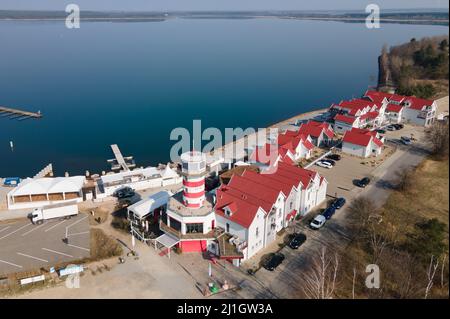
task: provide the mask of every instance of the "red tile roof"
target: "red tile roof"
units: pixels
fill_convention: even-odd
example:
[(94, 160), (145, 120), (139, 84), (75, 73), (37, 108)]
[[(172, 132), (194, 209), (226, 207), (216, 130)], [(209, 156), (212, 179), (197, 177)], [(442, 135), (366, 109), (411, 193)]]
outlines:
[(334, 118), (335, 121), (342, 122), (348, 124), (353, 124), (356, 120), (356, 118), (354, 117), (349, 116), (341, 114), (337, 114)]
[(403, 106), (395, 104), (388, 103), (390, 104), (387, 105), (386, 112), (392, 112), (399, 113), (403, 108)]
[(327, 137), (331, 139), (334, 135), (333, 131), (328, 123), (319, 122), (315, 121), (309, 121), (306, 123), (301, 125), (298, 132), (307, 136), (309, 135), (316, 138), (320, 137), (320, 136), (323, 132)]
[[(278, 157), (280, 154), (280, 149), (275, 145), (271, 145), (273, 144), (266, 143), (263, 147), (259, 147), (253, 151), (251, 155), (250, 154), (250, 159), (256, 162), (262, 163), (265, 164), (275, 163), (277, 161)], [(284, 156), (288, 150), (284, 151), (282, 151)]]
[(379, 146), (381, 146), (384, 144), (377, 137), (377, 132), (363, 129), (353, 128), (352, 129), (352, 130), (346, 132), (343, 139), (343, 142), (349, 143), (353, 144), (367, 147), (373, 139), (374, 143)]
[(409, 102), (410, 102), (410, 108), (416, 110), (422, 111), (423, 110), (428, 106), (430, 106), (434, 103), (433, 102), (432, 100), (423, 99), (414, 97), (406, 97), (404, 101), (405, 104)]
[[(293, 188), (302, 187), (306, 188), (316, 176), (316, 172), (287, 164), (283, 162), (279, 162), (276, 171), (272, 174), (263, 174), (245, 170), (241, 176), (237, 175), (233, 175), (228, 185), (222, 185), (217, 191), (217, 200), (215, 210), (217, 214), (246, 228), (250, 226), (254, 219), (260, 207), (267, 213), (272, 209), (272, 208), (280, 193), (288, 196), (291, 192)], [(224, 207), (229, 207), (232, 212), (231, 216), (225, 215)], [(324, 181), (324, 177), (320, 177), (320, 184)]]

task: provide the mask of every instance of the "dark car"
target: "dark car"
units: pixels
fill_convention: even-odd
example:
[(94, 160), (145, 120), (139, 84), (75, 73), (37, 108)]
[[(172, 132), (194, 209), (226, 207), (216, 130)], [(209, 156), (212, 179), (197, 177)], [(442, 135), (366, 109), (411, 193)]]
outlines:
[(356, 186), (363, 188), (364, 188), (370, 183), (370, 179), (367, 177), (365, 177), (361, 179), (356, 182)]
[(288, 244), (290, 248), (294, 249), (298, 249), (306, 240), (306, 235), (305, 235), (301, 233), (296, 233)]
[(264, 264), (263, 267), (268, 270), (270, 271), (274, 271), (282, 262), (285, 258), (285, 257), (283, 254), (279, 253), (275, 253), (270, 256)]
[(393, 124), (389, 125), (385, 128), (390, 131), (394, 131), (398, 129), (393, 125), (391, 125)]
[(120, 199), (132, 197), (135, 195), (135, 191), (131, 188), (129, 187), (125, 187), (118, 190), (114, 193), (114, 196)]
[(339, 198), (338, 198), (333, 202), (332, 206), (336, 208), (336, 209), (340, 209), (341, 208), (345, 205), (346, 201), (345, 198), (341, 197)]
[(402, 124), (393, 124), (394, 127), (398, 130), (405, 128), (404, 127), (404, 125)]
[(337, 209), (333, 206), (329, 206), (329, 207), (325, 209), (325, 210), (322, 214), (327, 220), (331, 218), (334, 214), (336, 210)]
[(325, 159), (321, 161), (324, 162), (328, 163), (333, 166), (335, 166), (336, 162), (333, 160), (329, 159)]
[(331, 154), (326, 157), (326, 158), (331, 160), (338, 161), (342, 158), (341, 157), (339, 154)]

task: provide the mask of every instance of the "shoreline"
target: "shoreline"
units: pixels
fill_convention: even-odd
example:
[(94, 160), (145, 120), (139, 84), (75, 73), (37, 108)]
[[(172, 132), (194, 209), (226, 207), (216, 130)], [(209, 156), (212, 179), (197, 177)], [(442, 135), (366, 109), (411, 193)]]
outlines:
[[(227, 16), (167, 16), (155, 17), (82, 17), (81, 15), (80, 22), (91, 22), (164, 22), (168, 20), (180, 19), (199, 20), (209, 19), (212, 20), (233, 20), (237, 19), (241, 20), (262, 19), (298, 20), (319, 21), (330, 22), (365, 23), (367, 19), (356, 17), (357, 18), (345, 17), (304, 17), (286, 16), (263, 15), (259, 16), (243, 16), (239, 17)], [(380, 23), (397, 24), (432, 25), (439, 26), (449, 25), (450, 19), (406, 19), (380, 18)], [(35, 22), (56, 22), (65, 21), (67, 17), (57, 17), (17, 18), (4, 18), (0, 17), (0, 21)]]

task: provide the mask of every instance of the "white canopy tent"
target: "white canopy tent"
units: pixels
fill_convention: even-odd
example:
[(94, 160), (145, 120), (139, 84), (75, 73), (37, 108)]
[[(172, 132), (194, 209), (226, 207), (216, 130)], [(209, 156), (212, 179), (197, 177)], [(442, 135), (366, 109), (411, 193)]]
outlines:
[(170, 251), (172, 247), (178, 244), (180, 240), (166, 233), (155, 239), (155, 251), (157, 248), (157, 243), (159, 243), (168, 249), (168, 256), (170, 259)]

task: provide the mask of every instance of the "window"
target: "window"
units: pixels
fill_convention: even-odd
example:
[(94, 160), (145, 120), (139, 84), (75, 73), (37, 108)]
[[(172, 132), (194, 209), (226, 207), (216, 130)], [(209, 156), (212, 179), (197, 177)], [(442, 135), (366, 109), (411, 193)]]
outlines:
[(226, 231), (228, 234), (230, 230), (230, 226), (229, 223), (226, 223)]
[(291, 200), (290, 205), (290, 209), (294, 208), (293, 207), (293, 202)]
[(190, 224), (186, 224), (186, 233), (203, 233), (203, 223), (188, 223)]
[(256, 231), (256, 237), (260, 236), (259, 235), (259, 229), (257, 226)]
[(169, 217), (170, 221), (170, 227), (178, 231), (181, 231), (181, 224), (178, 220), (172, 219), (174, 218)]

